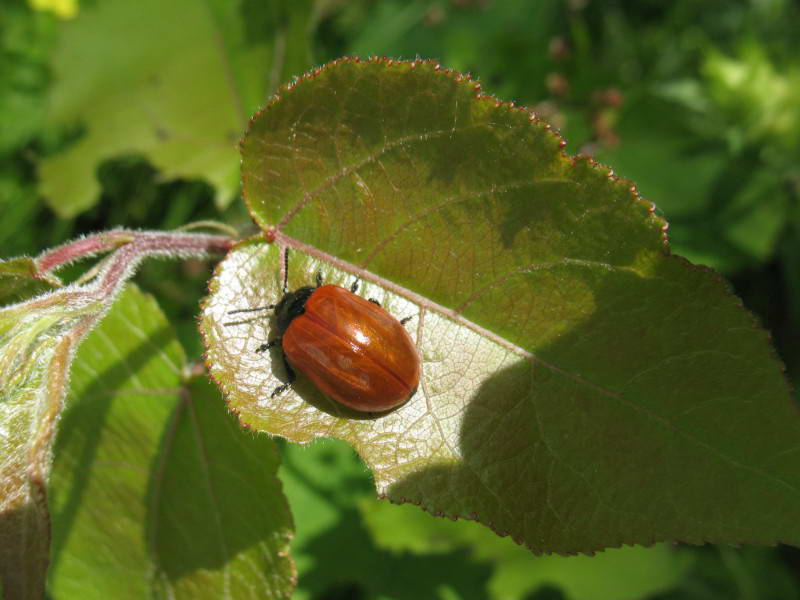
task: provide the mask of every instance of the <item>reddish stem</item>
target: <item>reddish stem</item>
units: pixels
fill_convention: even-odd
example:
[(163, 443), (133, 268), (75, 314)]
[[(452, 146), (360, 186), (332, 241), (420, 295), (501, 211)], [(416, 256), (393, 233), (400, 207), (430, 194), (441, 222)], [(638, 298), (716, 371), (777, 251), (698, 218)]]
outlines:
[(217, 235), (195, 234), (183, 232), (144, 232), (120, 229), (93, 235), (73, 241), (44, 253), (36, 259), (39, 275), (43, 276), (71, 262), (113, 250), (121, 246), (127, 245), (136, 246), (137, 251), (133, 255), (146, 254), (191, 255), (224, 253), (234, 244), (230, 238)]
[(112, 297), (116, 294), (119, 287), (129, 278), (140, 261), (149, 256), (161, 256), (177, 258), (202, 257), (212, 254), (221, 254), (230, 249), (234, 243), (232, 239), (226, 236), (187, 233), (183, 232), (135, 232), (135, 239), (115, 252), (99, 277), (98, 291), (100, 298)]

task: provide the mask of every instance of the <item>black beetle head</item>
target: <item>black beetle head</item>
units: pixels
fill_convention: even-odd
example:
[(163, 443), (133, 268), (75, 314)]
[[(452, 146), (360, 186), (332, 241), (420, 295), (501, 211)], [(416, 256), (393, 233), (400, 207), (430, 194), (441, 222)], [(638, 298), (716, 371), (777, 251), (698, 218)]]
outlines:
[(303, 314), (305, 305), (308, 299), (317, 288), (306, 285), (292, 292), (287, 292), (275, 307), (275, 311), (279, 335), (283, 335), (286, 330), (293, 319)]

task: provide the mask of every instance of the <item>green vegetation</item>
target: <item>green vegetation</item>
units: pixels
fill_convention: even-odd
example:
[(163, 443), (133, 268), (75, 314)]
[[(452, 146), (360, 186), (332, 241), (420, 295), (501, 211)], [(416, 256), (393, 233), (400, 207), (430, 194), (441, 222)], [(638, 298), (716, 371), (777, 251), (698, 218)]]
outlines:
[[(201, 250), (183, 262), (146, 261), (112, 310), (78, 349), (55, 448), (49, 502), (53, 524), (48, 593), (55, 600), (91, 597), (284, 597), (297, 579), (296, 598), (763, 599), (800, 597), (800, 549), (670, 544), (624, 546), (589, 557), (535, 556), (522, 546), (570, 552), (659, 540), (798, 543), (794, 455), (798, 425), (776, 360), (714, 275), (661, 255), (661, 219), (668, 221), (671, 252), (720, 271), (771, 336), (790, 381), (800, 377), (800, 8), (790, 0), (677, 1), (325, 0), (170, 2), (3, 0), (0, 11), (0, 258), (34, 256), (79, 236), (115, 228), (165, 230), (212, 219), (234, 226), (243, 239), (278, 221), (309, 187), (323, 190), (327, 209), (302, 213), (284, 233), (348, 262), (362, 264), (359, 251), (404, 224), (399, 202), (426, 204), (497, 187), (542, 164), (541, 181), (569, 180), (572, 188), (547, 191), (546, 201), (607, 209), (602, 221), (574, 221), (508, 189), (493, 202), (524, 207), (514, 222), (463, 204), (370, 262), (369, 270), (444, 306), (459, 306), (465, 285), (459, 267), (472, 246), (476, 274), (572, 255), (620, 267), (618, 274), (566, 265), (554, 275), (529, 276), (505, 290), (525, 300), (507, 306), (493, 295), (471, 305), (465, 316), (551, 363), (625, 391), (642, 411), (656, 411), (662, 399), (685, 395), (687, 415), (668, 415), (681, 437), (650, 426), (648, 418), (585, 407), (592, 399), (534, 368), (524, 372), (488, 346), (474, 355), (459, 354), (470, 332), (446, 323), (430, 336), (461, 343), (454, 353), (429, 345), (445, 400), (476, 438), (400, 412), (381, 420), (345, 419), (310, 389), (265, 408), (258, 399), (275, 384), (268, 357), (247, 359), (242, 329), (217, 327), (225, 310), (269, 302), (281, 288), (276, 247), (249, 241), (230, 254), (212, 282), (212, 295), (200, 314), (214, 264)], [(601, 171), (559, 157), (557, 140), (519, 114), (488, 103), (469, 118), (509, 135), (478, 133), (423, 143), (388, 158), (383, 174), (355, 172), (325, 188), (340, 166), (405, 126), (412, 137), (455, 125), (471, 99), (426, 70), (394, 88), (361, 72), (341, 71), (288, 95), (269, 119), (257, 118), (244, 145), (244, 185), (236, 146), (253, 114), (284, 83), (340, 56), (435, 59), (445, 68), (471, 74), (486, 94), (530, 108), (564, 136), (568, 154), (591, 153), (658, 207), (653, 215)], [(210, 349), (212, 372), (247, 426), (301, 442), (328, 435), (352, 442), (370, 469), (341, 441), (319, 439), (306, 448), (239, 429), (201, 372), (200, 318)], [(59, 282), (32, 278), (33, 262), (20, 259), (0, 264), (0, 300), (4, 305), (44, 292)], [(532, 447), (519, 455), (520, 425), (541, 418), (558, 425), (546, 441), (568, 462), (598, 466), (568, 477)], [(104, 311), (95, 296), (77, 311), (42, 305), (31, 330), (69, 330), (71, 340)], [(275, 148), (302, 119), (313, 140), (298, 139), (275, 156), (308, 159), (307, 173), (288, 169), (266, 187), (258, 178), (263, 147)], [(19, 423), (53, 422), (36, 395), (48, 382), (39, 370), (24, 386), (0, 385)], [(298, 253), (290, 268), (290, 288), (305, 284), (319, 265), (330, 282), (347, 282), (347, 273)], [(746, 478), (713, 465), (710, 455), (785, 484), (731, 493)], [(553, 498), (573, 530), (519, 523)], [(475, 523), (448, 520), (376, 499), (374, 489), (396, 501), (410, 499), (441, 515), (482, 517), (510, 538)], [(26, 594), (37, 594), (36, 570), (49, 552), (44, 542), (30, 544)], [(21, 315), (4, 313), (0, 332), (22, 349)], [(61, 362), (54, 332), (30, 368)], [(375, 292), (394, 315), (416, 310), (389, 290)], [(0, 539), (20, 523), (42, 524), (21, 510), (0, 526)], [(426, 278), (424, 266), (455, 258), (446, 278)], [(421, 456), (410, 472), (398, 473), (398, 449)], [(490, 490), (474, 494), (471, 469), (486, 469)], [(548, 391), (532, 408), (519, 405), (533, 383)], [(624, 386), (613, 365), (624, 358), (638, 377)], [(66, 283), (77, 279), (88, 267), (81, 261), (58, 272)], [(647, 510), (665, 517), (649, 539)], [(583, 317), (605, 311), (618, 315), (611, 325)], [(451, 369), (474, 396), (452, 391)], [(558, 479), (541, 498), (537, 482)], [(588, 500), (594, 489), (603, 489), (602, 503)], [(374, 211), (362, 220), (353, 218), (366, 205)], [(621, 443), (603, 447), (609, 430)], [(487, 445), (492, 430), (509, 434)], [(263, 336), (264, 322), (245, 331)], [(428, 457), (418, 448), (436, 442)]]

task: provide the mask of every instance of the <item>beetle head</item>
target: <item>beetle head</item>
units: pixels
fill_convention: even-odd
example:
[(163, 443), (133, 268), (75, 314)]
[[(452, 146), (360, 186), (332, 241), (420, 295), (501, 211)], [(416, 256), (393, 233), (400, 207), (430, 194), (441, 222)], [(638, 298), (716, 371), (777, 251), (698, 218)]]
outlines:
[(277, 326), (280, 336), (284, 333), (293, 319), (304, 313), (307, 300), (316, 289), (316, 287), (306, 286), (298, 289), (292, 292), (287, 292), (279, 302), (275, 308), (275, 312), (277, 321)]

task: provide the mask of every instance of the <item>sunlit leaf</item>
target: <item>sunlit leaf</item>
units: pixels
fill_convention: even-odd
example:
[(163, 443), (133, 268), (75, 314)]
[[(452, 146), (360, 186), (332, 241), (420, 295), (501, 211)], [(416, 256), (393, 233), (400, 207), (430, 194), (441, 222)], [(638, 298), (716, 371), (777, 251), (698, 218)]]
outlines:
[[(218, 203), (224, 206), (233, 197), (239, 182), (239, 161), (236, 144), (251, 112), (261, 103), (271, 85), (270, 74), (284, 76), (284, 62), (301, 71), (307, 67), (306, 26), (312, 4), (309, 0), (263, 4), (241, 0), (234, 2), (215, 0), (205, 3), (183, 0), (173, 2), (110, 0), (86, 5), (75, 19), (63, 25), (60, 43), (54, 52), (53, 67), (56, 82), (50, 98), (49, 127), (77, 127), (85, 133), (65, 151), (44, 160), (41, 165), (42, 189), (54, 210), (64, 217), (74, 215), (93, 205), (100, 189), (94, 175), (98, 162), (121, 154), (142, 153), (167, 177), (203, 177), (216, 187)], [(287, 41), (286, 29), (293, 37)]]
[(751, 42), (742, 46), (738, 57), (729, 57), (714, 49), (708, 50), (702, 69), (708, 85), (708, 93), (716, 111), (720, 112), (731, 128), (735, 129), (740, 136), (741, 144), (766, 139), (790, 151), (795, 150), (800, 146), (800, 119), (795, 108), (800, 100), (800, 69), (795, 64), (789, 67), (777, 66), (771, 61), (765, 48), (759, 43)]
[(101, 297), (86, 294), (77, 302), (71, 301), (82, 295), (74, 289), (63, 289), (31, 301), (0, 310), (0, 576), (8, 593), (17, 598), (42, 598), (49, 552), (50, 522), (47, 506), (47, 481), (50, 467), (52, 442), (68, 383), (69, 367), (77, 345), (102, 315), (106, 307)]
[(79, 7), (76, 0), (27, 0), (32, 8), (39, 11), (50, 12), (63, 19), (72, 19), (78, 12)]
[(54, 598), (287, 598), (293, 582), (293, 565), (286, 553), (291, 532), (291, 517), (276, 476), (278, 457), (274, 441), (242, 431), (226, 411), (219, 395), (204, 379), (185, 380), (185, 357), (167, 320), (152, 299), (131, 287), (118, 301), (111, 313), (83, 344), (75, 360), (70, 394), (55, 450), (51, 503), (55, 528), (49, 589)]
[[(588, 159), (567, 157), (560, 150), (560, 140), (528, 112), (481, 95), (474, 82), (426, 63), (344, 60), (325, 67), (284, 90), (254, 119), (243, 145), (243, 181), (247, 205), (267, 235), (236, 247), (217, 270), (202, 317), (209, 369), (244, 425), (301, 442), (328, 435), (350, 441), (373, 471), (378, 493), (399, 502), (413, 502), (435, 514), (474, 519), (538, 552), (587, 552), (628, 543), (666, 541), (800, 544), (800, 468), (796, 465), (800, 420), (767, 337), (717, 274), (670, 254), (664, 239), (664, 224), (630, 186)], [(290, 248), (289, 287), (308, 285), (318, 269), (329, 283), (347, 284), (360, 275), (363, 296), (377, 298), (393, 315), (415, 317), (408, 326), (423, 359), (421, 387), (406, 405), (386, 415), (353, 414), (320, 395), (304, 377), (275, 399), (270, 394), (284, 378), (279, 348), (267, 356), (254, 351), (275, 334), (267, 317), (231, 324), (230, 310), (267, 305), (281, 296), (281, 248)]]

